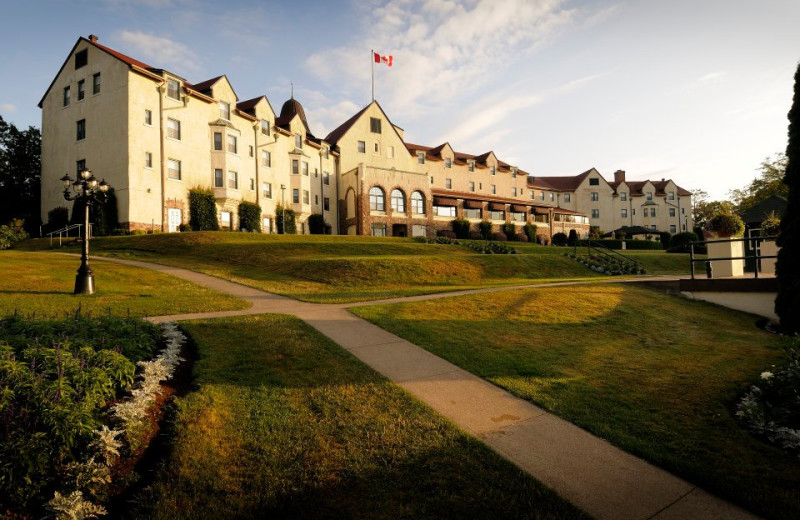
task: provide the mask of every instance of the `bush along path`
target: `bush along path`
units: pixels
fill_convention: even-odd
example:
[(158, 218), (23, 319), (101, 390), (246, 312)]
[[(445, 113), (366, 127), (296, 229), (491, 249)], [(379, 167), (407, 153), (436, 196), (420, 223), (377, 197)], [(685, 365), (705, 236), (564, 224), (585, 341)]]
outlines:
[[(154, 322), (251, 314), (274, 313), (296, 315), (404, 389), (577, 506), (598, 519), (726, 518), (732, 520), (757, 518), (751, 514), (643, 461), (509, 393), (348, 312), (355, 304), (308, 304), (184, 269), (141, 262), (108, 258), (102, 259), (159, 270), (247, 300), (253, 305), (247, 310), (149, 318)], [(370, 304), (448, 297), (477, 292), (509, 290), (514, 288), (487, 289), (393, 299)], [(578, 285), (579, 281), (526, 287), (552, 287), (558, 285)], [(669, 277), (650, 279), (654, 281), (675, 280)]]

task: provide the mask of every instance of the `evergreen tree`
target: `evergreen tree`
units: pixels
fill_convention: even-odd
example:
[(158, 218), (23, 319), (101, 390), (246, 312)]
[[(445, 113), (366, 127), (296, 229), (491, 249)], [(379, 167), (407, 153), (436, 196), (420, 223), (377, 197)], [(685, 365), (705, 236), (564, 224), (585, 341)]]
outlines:
[(787, 208), (781, 219), (780, 232), (776, 243), (780, 246), (776, 268), (779, 290), (775, 305), (776, 313), (780, 319), (782, 328), (789, 332), (800, 332), (800, 272), (799, 268), (800, 264), (800, 64), (798, 64), (795, 79), (793, 104), (788, 116), (789, 121), (786, 170), (783, 181), (788, 186)]
[(7, 123), (0, 115), (0, 224), (4, 224), (13, 218), (25, 218), (25, 225), (29, 232), (38, 234), (38, 227), (41, 221), (40, 210), (41, 146), (41, 132), (33, 127), (20, 131), (13, 124)]

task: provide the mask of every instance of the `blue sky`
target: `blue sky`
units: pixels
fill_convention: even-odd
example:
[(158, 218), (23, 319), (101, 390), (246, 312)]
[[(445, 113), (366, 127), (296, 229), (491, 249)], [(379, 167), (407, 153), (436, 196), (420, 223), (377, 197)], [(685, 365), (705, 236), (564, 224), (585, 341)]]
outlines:
[(33, 1), (6, 4), (0, 26), (0, 71), (0, 115), (19, 126), (40, 125), (38, 102), (78, 37), (97, 33), (101, 43), (195, 82), (226, 73), (242, 101), (265, 93), (276, 110), (288, 99), (292, 81), (296, 98), (305, 106), (312, 132), (322, 137), (370, 101), (370, 49), (394, 56), (394, 67), (376, 66), (376, 97), (394, 123), (405, 129), (406, 141), (433, 146), (448, 140), (457, 151), (478, 154), (493, 149), (498, 157), (536, 175), (573, 175), (595, 166), (609, 180), (617, 169), (627, 170), (628, 180), (671, 178), (687, 189), (702, 188), (718, 199), (750, 182), (763, 158), (784, 150), (794, 74), (800, 55), (800, 3), (796, 0), (668, 0), (571, 1), (565, 0), (393, 0), (276, 2), (270, 1), (143, 0)]

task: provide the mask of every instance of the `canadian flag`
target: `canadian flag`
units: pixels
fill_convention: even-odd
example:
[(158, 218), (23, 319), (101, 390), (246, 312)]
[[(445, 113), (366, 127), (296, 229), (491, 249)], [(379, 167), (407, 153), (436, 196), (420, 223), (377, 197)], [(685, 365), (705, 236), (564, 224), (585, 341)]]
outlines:
[(391, 67), (393, 62), (393, 58), (391, 55), (387, 56), (381, 56), (379, 53), (373, 52), (374, 58), (374, 62), (376, 63), (380, 63), (382, 62), (386, 64), (390, 67)]

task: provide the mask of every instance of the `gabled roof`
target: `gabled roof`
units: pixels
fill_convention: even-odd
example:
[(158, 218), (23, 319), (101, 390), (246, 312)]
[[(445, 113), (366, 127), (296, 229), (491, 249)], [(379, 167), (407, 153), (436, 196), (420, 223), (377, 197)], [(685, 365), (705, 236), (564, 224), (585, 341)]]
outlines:
[[(631, 181), (611, 182), (607, 183), (614, 189), (616, 193), (620, 185), (624, 183), (629, 189), (631, 196), (644, 196), (644, 187), (649, 182), (654, 187), (655, 191), (654, 195), (658, 195), (662, 196), (666, 195), (666, 191), (667, 185), (672, 181), (663, 179), (660, 181), (653, 181), (649, 180), (639, 181)], [(690, 196), (691, 192), (679, 186), (675, 185), (678, 196)]]
[(786, 198), (777, 194), (773, 194), (740, 214), (743, 221), (747, 224), (759, 224), (773, 213), (780, 217), (784, 212), (786, 208), (787, 202)]
[(335, 146), (341, 138), (367, 110), (371, 104), (364, 107), (350, 118), (328, 134), (324, 140)]
[(531, 176), (528, 177), (528, 186), (531, 187), (556, 191), (575, 191), (590, 173), (598, 171), (594, 168), (592, 168), (576, 176), (555, 176), (551, 177)]

